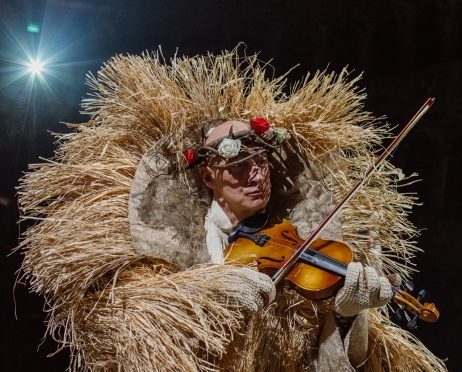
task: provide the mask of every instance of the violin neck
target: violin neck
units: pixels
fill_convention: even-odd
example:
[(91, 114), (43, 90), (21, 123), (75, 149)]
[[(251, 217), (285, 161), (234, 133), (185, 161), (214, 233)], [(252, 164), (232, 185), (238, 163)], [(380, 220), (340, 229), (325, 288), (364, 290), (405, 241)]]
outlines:
[(345, 278), (347, 270), (347, 265), (341, 262), (319, 252), (310, 248), (309, 248), (299, 257), (298, 261), (320, 269), (329, 273)]

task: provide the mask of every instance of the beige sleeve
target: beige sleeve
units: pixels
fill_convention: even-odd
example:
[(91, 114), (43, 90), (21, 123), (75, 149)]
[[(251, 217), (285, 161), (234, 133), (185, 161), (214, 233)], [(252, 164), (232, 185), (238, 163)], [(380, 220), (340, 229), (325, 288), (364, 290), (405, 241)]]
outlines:
[(332, 310), (328, 315), (324, 324), (319, 341), (318, 367), (318, 371), (323, 372), (350, 372), (357, 371), (366, 360), (367, 352), (368, 328), (367, 315), (367, 311), (360, 312), (357, 316), (343, 342), (339, 330), (334, 318)]

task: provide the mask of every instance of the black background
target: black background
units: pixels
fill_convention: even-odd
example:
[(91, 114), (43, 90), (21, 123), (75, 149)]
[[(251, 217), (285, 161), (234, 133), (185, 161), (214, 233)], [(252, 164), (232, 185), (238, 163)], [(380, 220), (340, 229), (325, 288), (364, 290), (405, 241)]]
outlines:
[[(0, 4), (0, 166), (1, 321), (0, 370), (5, 371), (64, 371), (68, 364), (69, 355), (65, 350), (50, 358), (45, 357), (56, 350), (57, 344), (49, 338), (43, 339), (45, 329), (42, 299), (20, 284), (13, 290), (16, 272), (20, 266), (22, 257), (19, 252), (10, 255), (25, 224), (19, 226), (15, 187), (28, 164), (39, 161), (38, 156), (51, 157), (56, 146), (50, 132), (65, 132), (70, 130), (58, 122), (83, 122), (88, 119), (79, 113), (79, 103), (89, 90), (84, 84), (86, 72), (96, 72), (102, 63), (117, 53), (139, 54), (146, 50), (155, 50), (159, 44), (167, 60), (177, 51), (179, 55), (193, 55), (232, 49), (241, 41), (246, 44), (248, 54), (260, 51), (260, 60), (271, 60), (277, 76), (299, 64), (289, 75), (289, 84), (318, 69), (339, 72), (346, 65), (353, 75), (365, 72), (361, 84), (369, 95), (365, 108), (378, 116), (387, 115), (390, 124), (403, 126), (428, 97), (436, 97), (436, 103), (394, 153), (393, 162), (407, 174), (417, 172), (422, 180), (405, 191), (416, 191), (423, 205), (412, 210), (411, 220), (422, 232), (417, 244), (426, 251), (414, 259), (420, 272), (413, 277), (416, 287), (427, 289), (427, 301), (435, 302), (442, 315), (436, 324), (421, 323), (415, 334), (440, 358), (448, 358), (447, 365), (451, 371), (461, 370), (462, 302), (461, 216), (461, 174), (462, 158), (459, 152), (462, 140), (462, 2), (457, 0), (309, 1), (272, 0), (262, 1), (161, 0), (155, 1), (42, 0), (30, 1), (2, 0)], [(45, 80), (36, 79), (33, 87), (29, 73), (21, 76), (26, 68), (20, 61), (28, 61), (25, 51), (32, 57), (43, 52), (42, 61), (52, 56), (42, 75)], [(26, 32), (29, 23), (39, 24), (40, 33)]]

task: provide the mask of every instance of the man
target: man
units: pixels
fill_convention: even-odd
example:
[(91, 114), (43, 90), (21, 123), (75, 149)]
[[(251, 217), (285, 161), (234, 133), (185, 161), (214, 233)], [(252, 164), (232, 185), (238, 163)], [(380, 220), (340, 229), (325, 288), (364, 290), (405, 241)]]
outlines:
[[(227, 246), (227, 236), (221, 236), (214, 221), (229, 232), (229, 228), (234, 227), (240, 222), (264, 209), (268, 203), (271, 193), (268, 161), (266, 151), (249, 158), (249, 153), (241, 152), (233, 157), (231, 162), (222, 157), (215, 157), (210, 164), (200, 168), (200, 174), (206, 186), (212, 190), (214, 199), (206, 221), (207, 239), (207, 246), (209, 250), (212, 262), (223, 263), (223, 245)], [(220, 139), (224, 139), (231, 129), (237, 132), (249, 132), (249, 125), (239, 121), (228, 121), (215, 128), (207, 139), (206, 144), (215, 143), (221, 144)]]
[[(196, 151), (202, 164), (199, 170), (204, 183), (213, 191), (213, 201), (205, 222), (207, 234), (206, 240), (212, 263), (224, 263), (223, 251), (228, 244), (227, 237), (230, 231), (240, 222), (264, 210), (268, 204), (271, 194), (270, 169), (266, 152), (272, 146), (264, 141), (246, 122), (232, 120), (223, 123), (212, 130), (205, 143), (205, 149), (200, 146)], [(383, 306), (392, 296), (391, 284), (386, 278), (378, 276), (374, 269), (368, 267), (364, 269), (360, 263), (351, 263), (348, 269), (345, 288), (335, 299), (332, 306), (336, 325), (329, 316), (320, 341), (320, 369), (334, 371), (349, 370), (353, 367), (359, 367), (366, 358), (367, 344), (367, 333), (365, 309)], [(248, 277), (256, 282), (254, 294), (248, 293), (248, 297), (258, 297), (262, 293), (272, 301), (274, 297), (275, 290), (269, 277), (263, 274)], [(227, 153), (222, 151), (224, 141), (228, 141), (232, 147), (233, 143), (236, 147)], [(349, 330), (360, 312), (360, 316), (350, 335)], [(347, 338), (347, 344), (343, 346), (341, 340)], [(241, 139), (234, 139), (236, 132)], [(352, 346), (350, 340), (354, 340), (356, 344)], [(263, 301), (255, 300), (261, 305)], [(241, 143), (245, 140), (246, 144)]]
[[(92, 118), (73, 133), (63, 136), (54, 158), (23, 177), (19, 191), (22, 212), (35, 223), (26, 233), (20, 247), (25, 249), (22, 275), (30, 280), (31, 290), (44, 295), (48, 306), (48, 330), (60, 343), (60, 348), (71, 348), (71, 370), (178, 371), (202, 372), (207, 371), (252, 372), (351, 371), (364, 362), (367, 335), (369, 346), (364, 367), (366, 371), (388, 370), (438, 372), (447, 371), (443, 363), (407, 332), (392, 325), (384, 313), (362, 310), (382, 305), (388, 298), (389, 285), (372, 270), (357, 263), (350, 264), (344, 288), (333, 300), (309, 301), (282, 283), (276, 290), (270, 278), (252, 268), (222, 264), (227, 235), (237, 222), (265, 208), (296, 225), (300, 236), (308, 236), (333, 206), (334, 195), (340, 197), (373, 156), (373, 149), (387, 132), (373, 124), (371, 113), (362, 111), (364, 95), (344, 70), (340, 75), (320, 73), (296, 85), (286, 96), (285, 78), (269, 78), (257, 55), (240, 57), (237, 49), (217, 56), (174, 57), (169, 64), (159, 53), (114, 57), (87, 81), (94, 91), (82, 105)], [(408, 238), (416, 232), (403, 212), (415, 203), (413, 198), (397, 192), (398, 170), (390, 165), (374, 173), (374, 182), (363, 187), (358, 197), (343, 209), (342, 220), (333, 221), (322, 233), (325, 238), (353, 242), (358, 262), (409, 276), (407, 266), (395, 264), (394, 258), (401, 257), (406, 263), (416, 249)], [(380, 242), (391, 254), (378, 256), (356, 232), (365, 228), (378, 230)], [(186, 159), (198, 170), (184, 169), (184, 152), (189, 148)], [(263, 119), (249, 119), (261, 115), (269, 117), (272, 125)], [(230, 125), (228, 118), (242, 118)], [(339, 328), (346, 330), (343, 341)], [(213, 129), (205, 142), (204, 134)]]

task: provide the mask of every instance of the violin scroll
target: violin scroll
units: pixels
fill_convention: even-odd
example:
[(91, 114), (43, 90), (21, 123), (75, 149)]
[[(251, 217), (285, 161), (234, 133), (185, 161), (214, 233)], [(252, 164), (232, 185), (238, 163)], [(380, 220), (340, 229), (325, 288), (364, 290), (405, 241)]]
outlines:
[[(440, 314), (436, 307), (433, 303), (428, 303), (420, 304), (426, 293), (424, 289), (420, 291), (416, 298), (406, 292), (396, 287), (392, 287), (395, 294), (394, 300), (399, 306), (395, 313), (396, 317), (400, 320), (403, 319), (406, 310), (414, 315), (407, 324), (408, 329), (413, 329), (417, 328), (417, 319), (421, 319), (427, 322), (436, 322), (438, 319)], [(404, 286), (412, 291), (413, 287), (413, 283), (409, 282)]]

